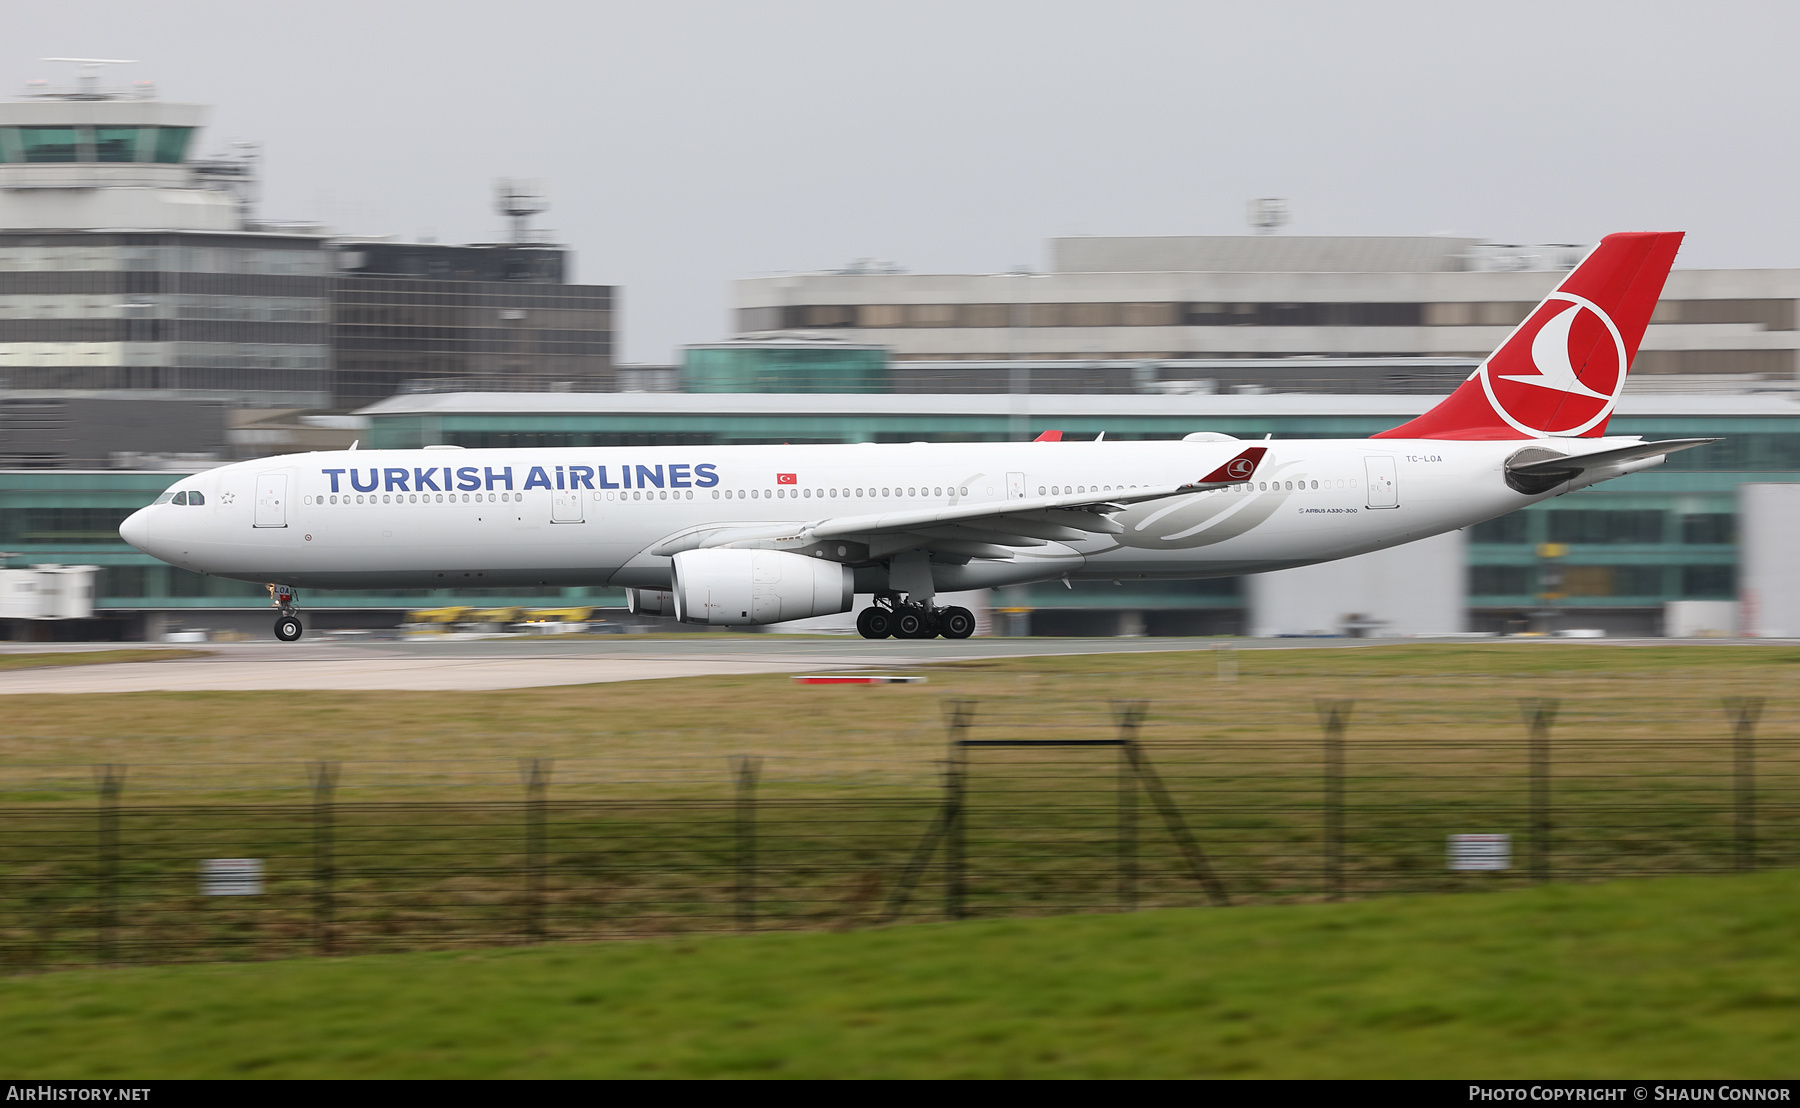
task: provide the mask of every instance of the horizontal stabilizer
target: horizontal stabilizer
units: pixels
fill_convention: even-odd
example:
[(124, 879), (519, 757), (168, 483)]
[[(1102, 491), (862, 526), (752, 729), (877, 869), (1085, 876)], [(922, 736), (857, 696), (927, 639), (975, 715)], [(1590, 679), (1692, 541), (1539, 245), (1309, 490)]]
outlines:
[(1717, 438), (1694, 438), (1648, 442), (1612, 449), (1576, 455), (1552, 457), (1508, 463), (1507, 468), (1509, 473), (1543, 475), (1558, 473), (1577, 473), (1599, 468), (1607, 468), (1646, 458), (1661, 456), (1721, 441)]
[(1577, 487), (1620, 474), (1601, 474), (1596, 472), (1626, 467), (1645, 468), (1632, 463), (1658, 464), (1665, 455), (1720, 441), (1715, 438), (1693, 438), (1646, 442), (1581, 454), (1566, 455), (1545, 446), (1532, 446), (1518, 452), (1505, 464), (1505, 479), (1508, 486), (1518, 492), (1533, 495), (1549, 492), (1562, 484), (1584, 478)]

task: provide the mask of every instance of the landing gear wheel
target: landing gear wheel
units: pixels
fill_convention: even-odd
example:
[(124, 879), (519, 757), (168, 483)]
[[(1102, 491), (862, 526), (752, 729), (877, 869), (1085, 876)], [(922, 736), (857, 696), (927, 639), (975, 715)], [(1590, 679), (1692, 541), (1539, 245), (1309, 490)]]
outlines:
[(895, 638), (912, 639), (928, 639), (934, 637), (937, 633), (926, 613), (920, 610), (908, 608), (896, 614), (894, 634)]
[(274, 626), (274, 632), (277, 639), (283, 642), (295, 642), (301, 638), (303, 630), (301, 622), (297, 617), (290, 615), (282, 615), (276, 620)]
[(857, 617), (857, 630), (865, 639), (880, 639), (892, 636), (895, 631), (893, 613), (883, 608), (873, 606), (863, 610)]
[(974, 614), (965, 608), (954, 606), (945, 609), (939, 613), (938, 623), (940, 634), (947, 639), (966, 639), (974, 633), (976, 623)]

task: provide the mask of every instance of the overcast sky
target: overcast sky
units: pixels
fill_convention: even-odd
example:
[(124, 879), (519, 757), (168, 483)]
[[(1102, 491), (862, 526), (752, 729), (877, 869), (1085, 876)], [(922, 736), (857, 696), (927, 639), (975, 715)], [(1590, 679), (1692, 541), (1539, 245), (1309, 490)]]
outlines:
[(490, 193), (496, 176), (547, 178), (553, 208), (541, 221), (575, 249), (577, 281), (622, 285), (624, 359), (660, 363), (679, 345), (727, 335), (730, 279), (833, 267), (870, 256), (920, 272), (988, 272), (1044, 262), (1046, 238), (1078, 234), (1242, 234), (1249, 197), (1290, 197), (1294, 234), (1457, 234), (1514, 242), (1588, 242), (1613, 229), (1687, 229), (1681, 266), (1800, 266), (1800, 206), (1794, 202), (1800, 3), (1213, 3), (1108, 1), (747, 3), (344, 0), (55, 4), (9, 3), (0, 48), (0, 92), (39, 76), (64, 84), (73, 67), (38, 62), (47, 55), (139, 59), (122, 76), (157, 81), (163, 97), (215, 105), (204, 151), (234, 137), (266, 144), (265, 216), (323, 220), (341, 231), (482, 242), (502, 233)]

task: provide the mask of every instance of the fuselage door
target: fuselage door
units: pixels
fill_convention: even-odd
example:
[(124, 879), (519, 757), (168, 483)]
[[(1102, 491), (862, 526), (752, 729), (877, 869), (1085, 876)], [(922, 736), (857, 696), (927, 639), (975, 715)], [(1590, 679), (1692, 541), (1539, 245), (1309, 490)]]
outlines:
[(552, 523), (584, 523), (583, 509), (584, 511), (583, 493), (581, 489), (559, 490), (552, 492)]
[(1397, 508), (1399, 504), (1396, 464), (1395, 458), (1391, 456), (1369, 456), (1364, 459), (1368, 487), (1366, 504), (1369, 509)]
[(1021, 472), (1008, 472), (1007, 477), (1007, 499), (1024, 499), (1026, 495), (1026, 488), (1025, 475)]
[(265, 473), (256, 476), (256, 498), (254, 512), (254, 528), (281, 528), (287, 526), (286, 511), (288, 476), (282, 473)]

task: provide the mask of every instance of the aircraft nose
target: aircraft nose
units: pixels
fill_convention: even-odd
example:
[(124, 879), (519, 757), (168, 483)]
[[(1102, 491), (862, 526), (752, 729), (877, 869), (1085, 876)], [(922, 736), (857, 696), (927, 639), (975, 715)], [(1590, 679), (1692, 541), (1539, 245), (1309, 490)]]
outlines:
[(148, 553), (147, 546), (149, 539), (149, 508), (144, 508), (136, 511), (120, 524), (119, 533), (123, 540), (140, 551)]

